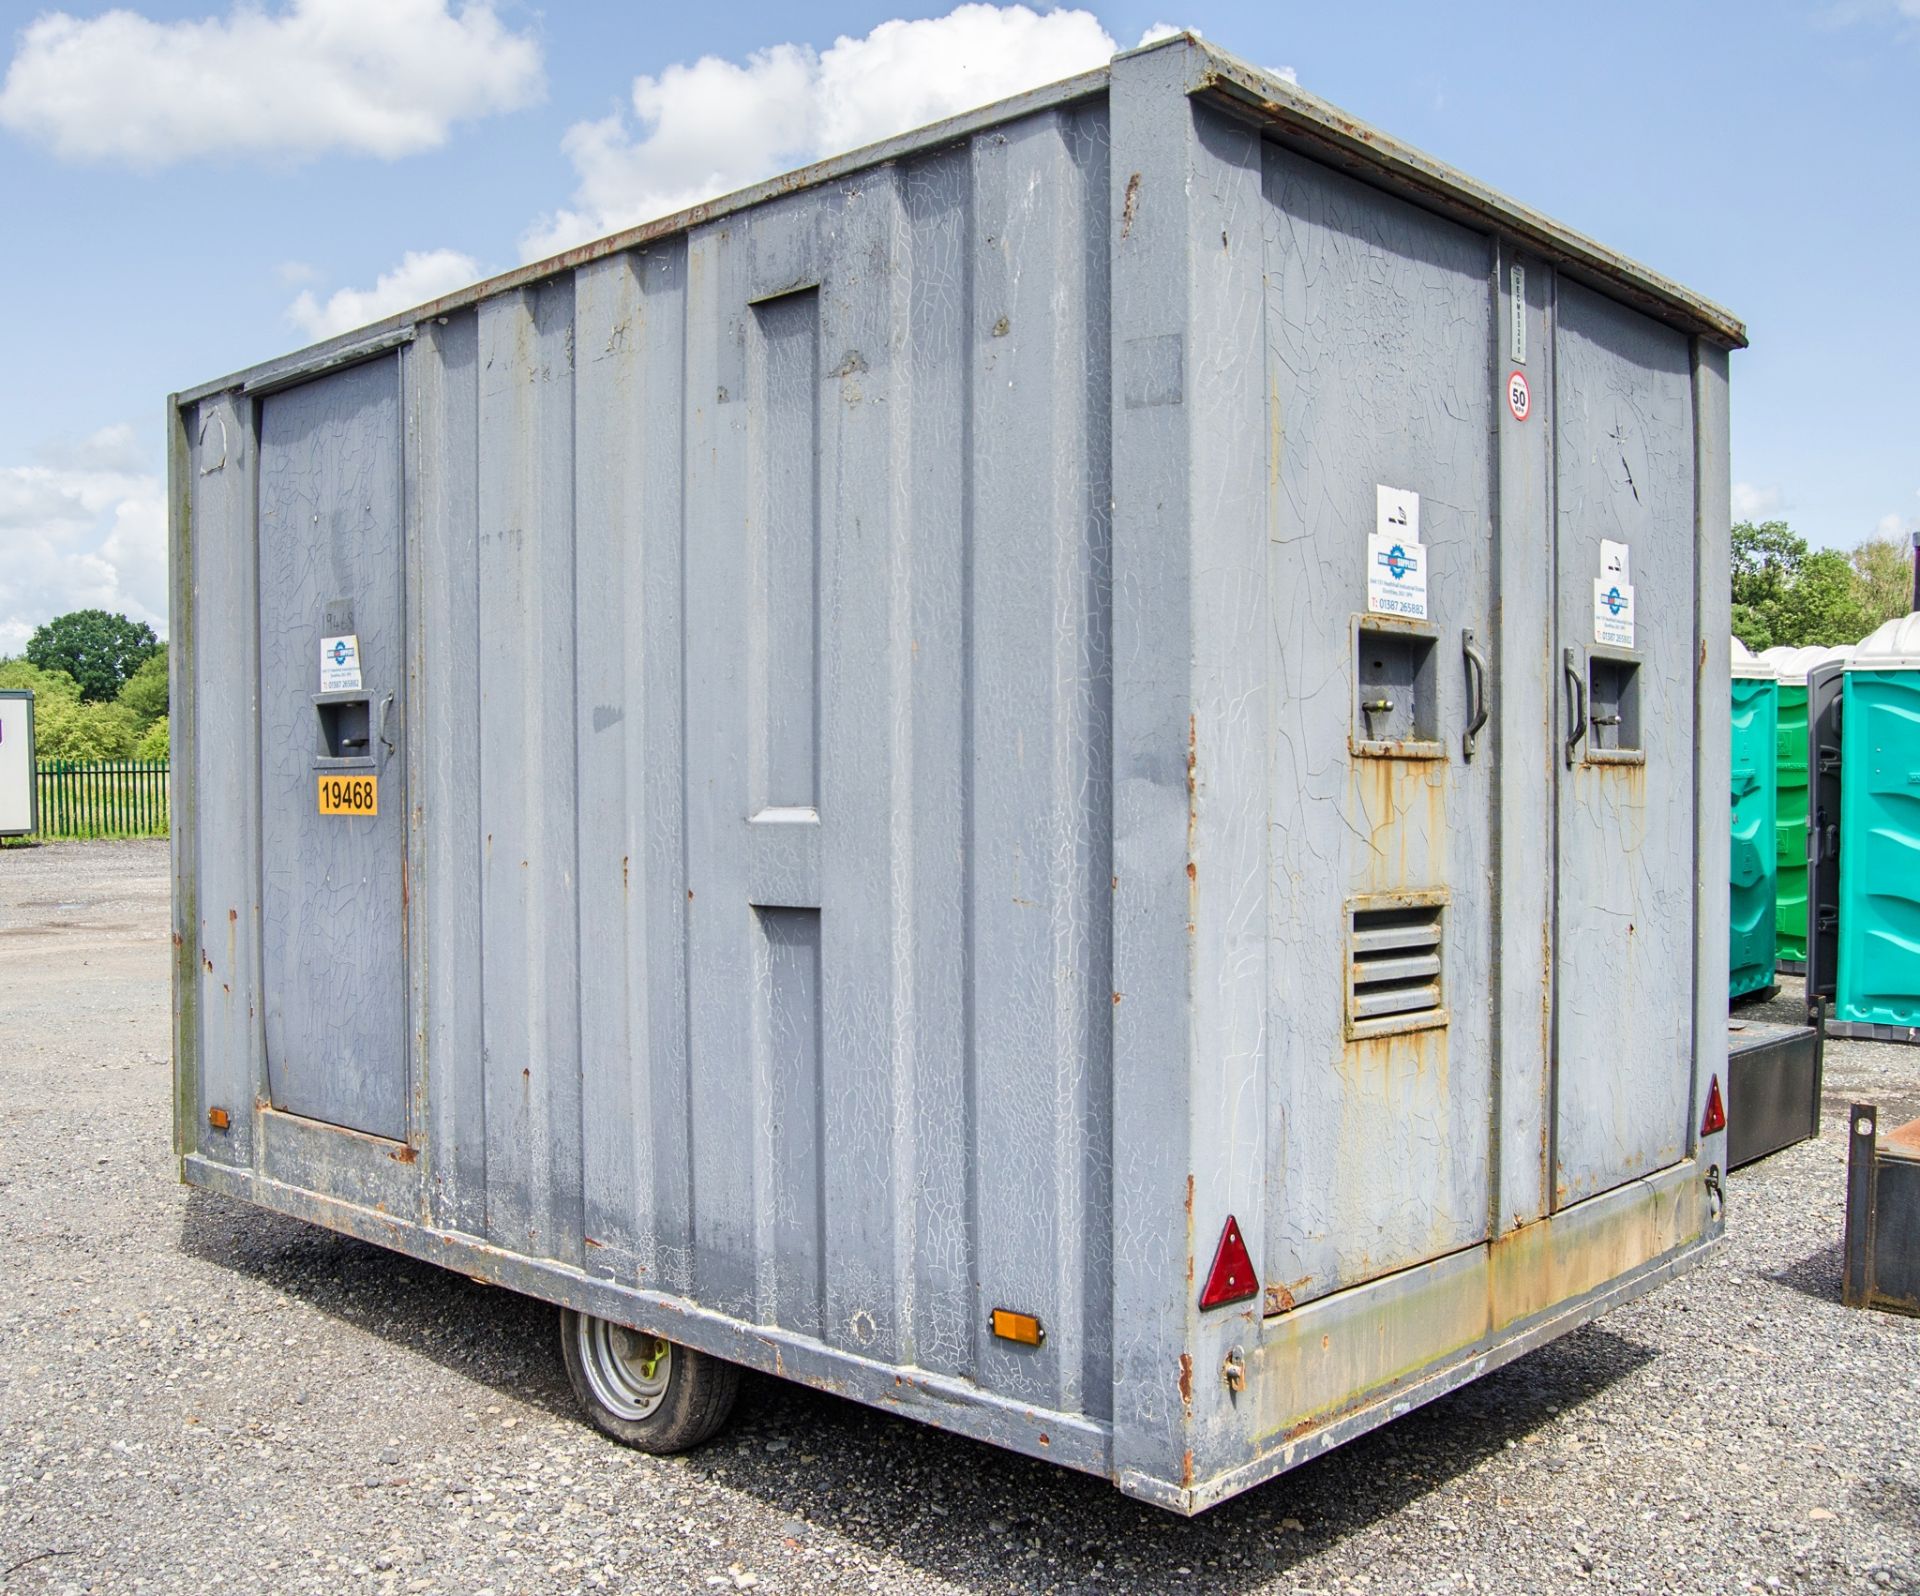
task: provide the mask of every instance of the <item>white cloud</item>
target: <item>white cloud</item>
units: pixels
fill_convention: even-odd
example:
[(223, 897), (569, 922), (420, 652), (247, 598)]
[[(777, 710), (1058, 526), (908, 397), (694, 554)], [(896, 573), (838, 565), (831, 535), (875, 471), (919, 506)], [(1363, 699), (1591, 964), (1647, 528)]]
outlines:
[(294, 0), (282, 10), (241, 3), (224, 17), (162, 23), (121, 8), (85, 20), (55, 10), (26, 26), (0, 92), (0, 124), (72, 161), (119, 161), (147, 169), (199, 156), (270, 155), (302, 157), (336, 149), (393, 158), (439, 147), (455, 122), (525, 106), (543, 93), (540, 48), (531, 36), (504, 28), (488, 0), (449, 7), (449, 0)]
[(1737, 521), (1749, 521), (1763, 518), (1778, 510), (1782, 501), (1778, 487), (1761, 487), (1745, 482), (1735, 482), (1732, 487), (1731, 501), (1733, 518)]
[(144, 471), (150, 460), (149, 451), (144, 447), (131, 424), (123, 423), (101, 429), (78, 441), (57, 441), (38, 449), (38, 464), (70, 472), (137, 475)]
[(161, 478), (139, 467), (143, 459), (130, 426), (106, 428), (87, 439), (42, 450), (44, 463), (0, 468), (0, 544), (7, 552), (0, 564), (0, 653), (18, 654), (39, 624), (76, 608), (99, 607), (151, 623), (165, 636), (167, 603), (165, 501)]
[(288, 317), (316, 342), (432, 300), (477, 280), (484, 273), (473, 258), (452, 250), (440, 249), (422, 252), (408, 252), (397, 267), (379, 277), (372, 289), (339, 289), (322, 302), (310, 291), (303, 291), (288, 308)]
[(1905, 543), (1913, 532), (1920, 531), (1920, 516), (1904, 515), (1896, 512), (1883, 515), (1876, 524), (1876, 536)]
[(539, 221), (522, 240), (524, 258), (536, 259), (592, 238), (696, 204), (830, 153), (841, 152), (1102, 65), (1115, 53), (1115, 43), (1091, 12), (968, 3), (937, 19), (885, 21), (862, 38), (841, 37), (823, 53), (799, 44), (777, 44), (738, 62), (712, 56), (634, 79), (631, 97), (637, 130), (623, 113), (571, 126), (562, 144), (577, 173), (572, 205)]

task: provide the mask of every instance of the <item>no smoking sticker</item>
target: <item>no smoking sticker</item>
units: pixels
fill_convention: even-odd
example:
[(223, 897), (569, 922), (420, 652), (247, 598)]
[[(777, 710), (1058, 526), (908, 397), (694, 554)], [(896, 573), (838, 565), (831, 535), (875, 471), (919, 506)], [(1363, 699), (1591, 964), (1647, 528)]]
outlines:
[(1511, 413), (1517, 422), (1526, 422), (1530, 413), (1530, 390), (1525, 374), (1518, 370), (1513, 370), (1507, 379), (1506, 396)]

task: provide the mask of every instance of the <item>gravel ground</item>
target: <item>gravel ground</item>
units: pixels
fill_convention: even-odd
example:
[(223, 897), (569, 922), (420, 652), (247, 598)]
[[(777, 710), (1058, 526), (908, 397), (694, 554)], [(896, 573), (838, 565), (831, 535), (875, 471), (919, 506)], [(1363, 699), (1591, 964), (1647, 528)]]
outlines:
[(549, 1309), (498, 1289), (175, 1185), (168, 1132), (166, 861), (163, 844), (89, 844), (0, 852), (0, 1592), (253, 1591), (269, 1592), (826, 1591), (1794, 1591), (1920, 1589), (1920, 1324), (1837, 1306), (1846, 1102), (1860, 1096), (1903, 1118), (1920, 1113), (1920, 1051), (1858, 1043), (1831, 1045), (1824, 1136), (1730, 1179), (1731, 1239), (1709, 1266), (1448, 1398), (1191, 1522), (1131, 1503), (1106, 1485), (777, 1382), (750, 1379), (734, 1426), (694, 1456), (652, 1460), (603, 1441), (574, 1414)]

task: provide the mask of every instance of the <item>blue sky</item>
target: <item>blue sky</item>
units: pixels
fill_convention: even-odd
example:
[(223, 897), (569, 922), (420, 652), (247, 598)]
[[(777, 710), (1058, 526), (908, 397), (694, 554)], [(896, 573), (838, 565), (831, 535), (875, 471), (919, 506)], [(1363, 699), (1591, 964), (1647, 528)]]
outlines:
[(1711, 297), (1747, 319), (1754, 347), (1733, 358), (1735, 514), (1784, 517), (1819, 545), (1920, 528), (1920, 292), (1920, 0), (1562, 5), (1108, 4), (1035, 16), (945, 5), (462, 5), (434, 0), (269, 0), (236, 14), (221, 0), (51, 10), (0, 0), (0, 356), (0, 653), (59, 610), (96, 602), (158, 619), (164, 608), (162, 404), (165, 394), (518, 262), (536, 251), (1065, 72), (1160, 25), (1189, 26), (1254, 63), (1292, 69), (1301, 85)]

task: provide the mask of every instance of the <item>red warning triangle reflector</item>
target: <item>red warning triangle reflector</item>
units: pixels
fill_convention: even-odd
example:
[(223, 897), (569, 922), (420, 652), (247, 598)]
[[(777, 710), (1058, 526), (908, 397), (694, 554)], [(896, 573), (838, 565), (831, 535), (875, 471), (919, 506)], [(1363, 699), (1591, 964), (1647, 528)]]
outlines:
[(1236, 1220), (1230, 1215), (1227, 1219), (1199, 1305), (1203, 1309), (1234, 1303), (1256, 1296), (1260, 1290), (1257, 1278)]
[(1703, 1137), (1725, 1130), (1727, 1121), (1717, 1074), (1712, 1075), (1700, 1132)]

